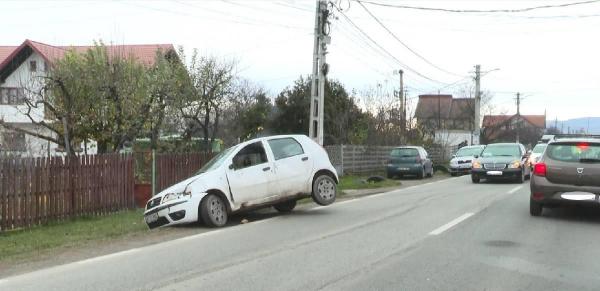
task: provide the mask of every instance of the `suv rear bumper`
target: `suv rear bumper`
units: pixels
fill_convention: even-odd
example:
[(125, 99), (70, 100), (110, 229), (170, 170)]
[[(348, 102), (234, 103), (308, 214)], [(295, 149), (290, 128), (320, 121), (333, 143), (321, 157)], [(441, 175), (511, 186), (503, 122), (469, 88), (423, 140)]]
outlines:
[(549, 205), (556, 204), (593, 204), (600, 205), (600, 187), (588, 186), (582, 186), (563, 184), (556, 184), (549, 181), (544, 177), (532, 175), (530, 186), (531, 196), (532, 201), (535, 201), (540, 203)]

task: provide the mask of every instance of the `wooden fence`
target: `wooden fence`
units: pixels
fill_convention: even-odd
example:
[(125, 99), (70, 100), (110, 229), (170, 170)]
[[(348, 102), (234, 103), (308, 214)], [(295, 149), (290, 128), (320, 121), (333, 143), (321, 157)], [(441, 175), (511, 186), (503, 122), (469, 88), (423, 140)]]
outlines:
[[(328, 153), (330, 160), (336, 169), (339, 175), (354, 173), (358, 174), (371, 173), (381, 173), (385, 171), (385, 166), (389, 158), (390, 152), (396, 146), (373, 146), (351, 145), (332, 145), (324, 147)], [(432, 146), (426, 148), (429, 155), (435, 165), (446, 165), (454, 151), (458, 150), (456, 146), (448, 147)]]
[(200, 169), (212, 156), (212, 154), (196, 152), (192, 153), (172, 153), (156, 154), (156, 189), (157, 193), (178, 182), (190, 177)]
[(0, 232), (12, 229), (29, 227), (48, 222), (85, 215), (98, 215), (134, 207), (133, 194), (134, 179), (133, 172), (133, 159), (131, 155), (108, 154), (73, 157), (21, 158), (0, 158)]

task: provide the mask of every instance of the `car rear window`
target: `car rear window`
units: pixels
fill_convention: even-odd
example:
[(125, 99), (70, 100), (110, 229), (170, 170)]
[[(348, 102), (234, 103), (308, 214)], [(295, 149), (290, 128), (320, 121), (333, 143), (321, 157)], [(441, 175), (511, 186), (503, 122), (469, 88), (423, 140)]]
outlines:
[(277, 160), (293, 156), (300, 155), (304, 153), (302, 146), (293, 138), (282, 138), (278, 139), (273, 139), (268, 141), (269, 144), (273, 152), (275, 160)]
[(418, 156), (418, 150), (413, 148), (396, 148), (391, 151), (391, 156), (398, 157), (414, 157)]
[(519, 156), (521, 155), (520, 150), (518, 145), (489, 145), (483, 150), (482, 155), (482, 157), (489, 157), (510, 156)]
[(546, 152), (547, 157), (553, 160), (556, 160), (566, 162), (600, 163), (600, 144), (594, 144), (581, 142), (579, 143), (555, 143), (548, 145)]
[(538, 144), (533, 148), (532, 152), (537, 154), (538, 153), (543, 153), (544, 150), (547, 146), (547, 144)]

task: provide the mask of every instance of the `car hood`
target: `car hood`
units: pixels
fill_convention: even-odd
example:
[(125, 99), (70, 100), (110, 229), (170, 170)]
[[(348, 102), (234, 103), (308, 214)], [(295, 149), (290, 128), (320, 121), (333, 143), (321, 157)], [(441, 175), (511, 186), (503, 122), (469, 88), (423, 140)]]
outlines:
[(193, 183), (196, 185), (204, 184), (203, 183), (204, 180), (209, 180), (215, 175), (215, 171), (210, 171), (201, 173), (188, 178), (173, 185), (163, 190), (153, 197), (160, 197), (165, 195), (168, 193), (180, 193), (185, 192), (186, 188)]
[(506, 156), (503, 156), (499, 157), (479, 157), (478, 161), (481, 163), (485, 164), (486, 163), (497, 163), (495, 164), (503, 163), (507, 164), (515, 161), (519, 161), (520, 159), (520, 157), (516, 156), (509, 156), (511, 157)]

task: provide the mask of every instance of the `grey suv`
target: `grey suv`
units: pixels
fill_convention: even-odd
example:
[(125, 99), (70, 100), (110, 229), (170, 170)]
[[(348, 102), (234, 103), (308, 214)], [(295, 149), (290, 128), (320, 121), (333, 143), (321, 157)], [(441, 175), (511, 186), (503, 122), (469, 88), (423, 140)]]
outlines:
[(600, 136), (557, 136), (548, 145), (539, 162), (535, 164), (530, 186), (531, 193), (530, 200), (530, 214), (534, 216), (541, 216), (544, 206), (555, 206), (563, 204), (578, 204), (599, 205), (600, 199)]

